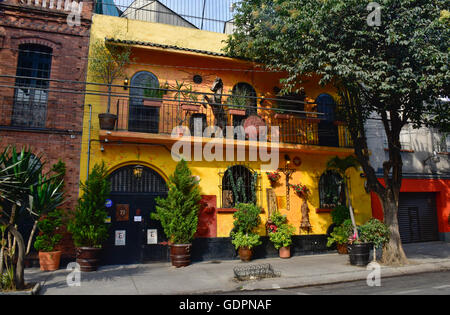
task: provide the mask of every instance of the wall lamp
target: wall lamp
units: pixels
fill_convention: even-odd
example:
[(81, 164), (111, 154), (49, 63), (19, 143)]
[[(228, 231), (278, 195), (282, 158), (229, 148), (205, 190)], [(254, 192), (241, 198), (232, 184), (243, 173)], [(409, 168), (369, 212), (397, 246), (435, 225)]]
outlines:
[(123, 84), (124, 82), (124, 88), (123, 86), (124, 90), (128, 90), (129, 80), (127, 77), (125, 78)]

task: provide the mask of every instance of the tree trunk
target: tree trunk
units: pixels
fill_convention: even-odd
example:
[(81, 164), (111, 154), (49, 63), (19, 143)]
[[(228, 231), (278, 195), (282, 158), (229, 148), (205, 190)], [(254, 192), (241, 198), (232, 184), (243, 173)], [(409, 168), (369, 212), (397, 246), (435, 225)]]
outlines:
[[(359, 236), (357, 228), (354, 214), (351, 201), (348, 185), (349, 184), (347, 180), (345, 184), (347, 198), (348, 202), (350, 215), (353, 227), (354, 233), (354, 234), (358, 240), (359, 238)], [(344, 175), (345, 177), (345, 174)]]
[(107, 113), (110, 113), (111, 107), (111, 95), (112, 89), (111, 84), (113, 83), (109, 83), (108, 86), (108, 90), (107, 107)]
[(18, 230), (12, 225), (8, 224), (0, 218), (0, 224), (8, 225), (7, 227), (7, 231), (12, 234), (17, 244), (18, 253), (17, 254), (17, 261), (14, 280), (16, 288), (17, 290), (23, 289), (25, 285), (24, 280), (24, 269), (25, 247), (25, 243), (22, 236)]
[(38, 221), (36, 220), (33, 225), (33, 227), (29, 237), (27, 246), (26, 250), (25, 255), (28, 255), (30, 253), (32, 241), (37, 228), (37, 225)]
[(398, 211), (398, 201), (395, 200), (392, 193), (388, 190), (385, 198), (380, 198), (383, 206), (384, 218), (384, 222), (388, 227), (390, 237), (389, 242), (385, 244), (383, 250), (382, 263), (389, 265), (401, 265), (408, 264), (408, 260), (405, 253), (403, 249), (399, 231), (399, 227), (397, 215)]

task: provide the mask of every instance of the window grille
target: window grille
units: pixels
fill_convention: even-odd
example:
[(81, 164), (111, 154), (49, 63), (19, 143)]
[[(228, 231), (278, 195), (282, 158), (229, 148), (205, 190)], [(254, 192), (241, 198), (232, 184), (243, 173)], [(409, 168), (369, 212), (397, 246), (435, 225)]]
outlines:
[(319, 188), (320, 208), (333, 208), (339, 205), (346, 205), (345, 186), (344, 181), (341, 175), (334, 171), (327, 171), (320, 176), (319, 184)]
[(49, 81), (51, 68), (52, 54), (52, 49), (45, 46), (34, 44), (23, 44), (19, 46), (18, 61), (16, 75), (14, 102), (12, 120), (12, 125), (28, 127), (45, 127), (47, 106)]
[(235, 165), (228, 168), (224, 173), (218, 174), (222, 176), (220, 185), (222, 196), (222, 208), (233, 208), (240, 203), (251, 203), (258, 204), (258, 202), (261, 198), (257, 198), (258, 192), (262, 192), (259, 185), (259, 173), (252, 171), (244, 165)]

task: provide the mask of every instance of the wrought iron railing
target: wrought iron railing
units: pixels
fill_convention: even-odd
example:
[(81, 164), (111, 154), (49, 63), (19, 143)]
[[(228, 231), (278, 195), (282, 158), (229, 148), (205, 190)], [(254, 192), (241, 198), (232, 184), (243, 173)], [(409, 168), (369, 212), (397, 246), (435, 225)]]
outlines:
[[(232, 106), (222, 105), (217, 105), (221, 110), (222, 114), (218, 114), (219, 110), (206, 103), (198, 101), (181, 101), (168, 98), (159, 99), (117, 98), (111, 112), (118, 117), (115, 130), (164, 135), (184, 135), (210, 137), (216, 137), (220, 134), (213, 132), (219, 126), (223, 137), (245, 140), (271, 141), (277, 139), (280, 143), (311, 145), (317, 145), (337, 147), (352, 147), (350, 136), (344, 125), (333, 122), (326, 122), (319, 118), (320, 114), (283, 110), (283, 114), (274, 108), (251, 108), (241, 109), (238, 113)], [(260, 128), (266, 126), (267, 136)], [(232, 136), (226, 133), (233, 132)]]
[(199, 29), (222, 33), (232, 34), (234, 28), (233, 19), (234, 5), (240, 1), (238, 0), (158, 0), (96, 0), (95, 13), (116, 16), (125, 18), (173, 25)]

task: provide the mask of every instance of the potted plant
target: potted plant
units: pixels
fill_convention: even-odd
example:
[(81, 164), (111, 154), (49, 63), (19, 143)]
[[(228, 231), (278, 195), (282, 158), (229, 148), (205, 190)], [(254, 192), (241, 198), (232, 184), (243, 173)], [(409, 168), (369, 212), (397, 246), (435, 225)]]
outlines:
[(253, 255), (252, 249), (256, 246), (260, 245), (262, 243), (258, 234), (254, 233), (250, 233), (236, 232), (238, 233), (233, 233), (232, 238), (232, 243), (238, 251), (241, 260), (245, 262), (250, 261)]
[(270, 222), (268, 231), (270, 240), (273, 244), (276, 249), (279, 250), (279, 254), (280, 258), (291, 258), (290, 247), (292, 243), (292, 236), (295, 232), (295, 228), (291, 225), (287, 223), (287, 218), (278, 212), (274, 212), (269, 220)]
[(280, 120), (288, 120), (292, 118), (293, 116), (291, 114), (287, 114), (282, 110), (280, 110), (275, 113), (274, 118)]
[(167, 90), (168, 86), (167, 81), (166, 84), (162, 87), (156, 86), (155, 82), (152, 80), (145, 84), (146, 87), (143, 92), (145, 98), (143, 101), (143, 105), (146, 106), (154, 107), (158, 107), (158, 108), (162, 106), (162, 99), (165, 94), (167, 94)]
[(277, 171), (273, 171), (275, 172), (266, 172), (268, 178), (270, 182), (272, 187), (274, 187), (277, 183), (281, 177), (280, 173)]
[(352, 232), (352, 225), (351, 220), (346, 220), (340, 225), (336, 226), (332, 232), (331, 231), (330, 235), (327, 240), (327, 247), (331, 247), (334, 244), (336, 244), (337, 248), (339, 254), (348, 254), (348, 247), (349, 237), (351, 236)]
[(361, 266), (365, 266), (369, 263), (370, 255), (370, 251), (373, 246), (374, 252), (374, 260), (376, 260), (376, 248), (381, 246), (389, 240), (389, 234), (387, 226), (376, 219), (371, 219), (363, 225), (358, 227), (358, 233), (354, 233), (350, 239), (348, 249), (349, 249), (350, 263), (353, 265)]
[(38, 223), (37, 226), (40, 232), (34, 243), (34, 247), (38, 252), (41, 271), (53, 271), (59, 269), (61, 255), (61, 251), (55, 250), (56, 247), (62, 239), (62, 235), (59, 230), (62, 225), (62, 210), (56, 209), (41, 218)]
[(239, 255), (242, 261), (249, 261), (253, 253), (252, 249), (259, 244), (259, 235), (253, 231), (260, 225), (261, 221), (260, 215), (262, 211), (260, 207), (252, 203), (240, 203), (236, 205), (237, 211), (233, 214), (234, 222), (234, 226), (231, 232), (232, 242), (236, 249), (238, 249)]
[(91, 173), (84, 183), (81, 183), (82, 196), (78, 199), (78, 204), (73, 216), (70, 221), (68, 228), (72, 235), (76, 248), (76, 262), (80, 264), (81, 270), (87, 272), (97, 270), (99, 263), (100, 253), (103, 242), (108, 238), (108, 226), (106, 222), (107, 214), (105, 203), (110, 193), (110, 183), (108, 179), (108, 174), (106, 166), (104, 162), (100, 164), (95, 164)]
[(382, 246), (389, 241), (389, 231), (387, 226), (383, 223), (377, 219), (371, 218), (367, 223), (360, 227), (360, 238), (366, 243), (373, 244), (373, 261), (376, 261), (376, 249)]
[(179, 92), (182, 94), (180, 94), (183, 98), (184, 103), (181, 104), (182, 108), (184, 111), (193, 112), (197, 112), (201, 109), (201, 105), (197, 103), (198, 99), (198, 95), (194, 92), (191, 85), (188, 86), (185, 86), (187, 87)]
[(192, 241), (197, 230), (198, 222), (198, 214), (200, 207), (200, 202), (201, 198), (198, 179), (192, 175), (186, 161), (182, 159), (177, 165), (174, 174), (169, 177), (169, 190), (167, 198), (156, 198), (156, 213), (151, 214), (152, 218), (160, 221), (165, 234), (169, 240), (170, 248), (170, 254), (172, 265), (176, 267), (183, 267), (190, 264)]
[(98, 118), (99, 116), (100, 129), (113, 130), (117, 120), (117, 115), (111, 113), (111, 103), (112, 83), (117, 79), (124, 76), (124, 69), (130, 62), (131, 48), (122, 46), (110, 45), (106, 46), (104, 42), (98, 39), (90, 48), (90, 54), (92, 57), (89, 61), (89, 68), (90, 72), (93, 76), (93, 79), (100, 80), (107, 85), (108, 93), (106, 113), (99, 113)]
[(228, 112), (230, 115), (239, 116), (245, 116), (246, 114), (246, 107), (249, 106), (250, 100), (248, 97), (250, 96), (246, 90), (237, 89), (234, 93), (233, 95), (229, 96), (226, 103), (228, 106)]

